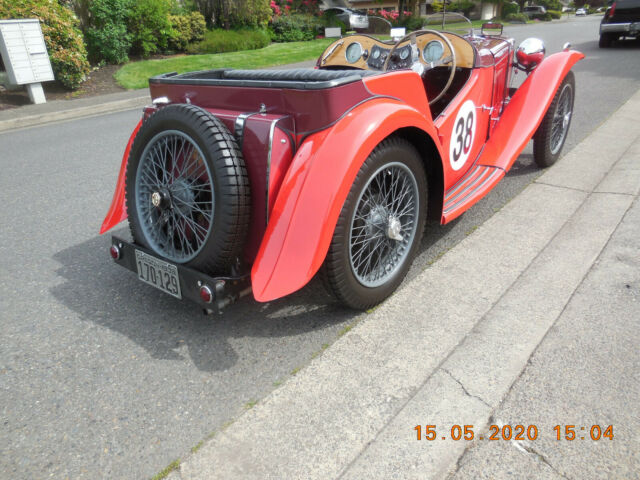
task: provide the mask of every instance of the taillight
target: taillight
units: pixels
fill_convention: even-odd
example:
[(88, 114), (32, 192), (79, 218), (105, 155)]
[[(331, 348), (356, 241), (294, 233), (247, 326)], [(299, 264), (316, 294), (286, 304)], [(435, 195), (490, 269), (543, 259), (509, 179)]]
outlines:
[(616, 6), (616, 2), (614, 2), (611, 7), (609, 13), (609, 17), (612, 17), (614, 15)]
[(116, 245), (112, 245), (109, 250), (110, 252), (111, 257), (115, 260), (119, 260), (121, 256), (121, 254), (120, 250)]
[(212, 303), (214, 296), (212, 290), (206, 285), (202, 285), (199, 290), (200, 296), (203, 302), (208, 303)]

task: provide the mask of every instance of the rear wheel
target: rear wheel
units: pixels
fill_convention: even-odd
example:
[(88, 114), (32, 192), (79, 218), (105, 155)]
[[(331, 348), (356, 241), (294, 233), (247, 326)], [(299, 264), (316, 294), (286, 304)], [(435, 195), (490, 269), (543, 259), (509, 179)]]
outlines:
[(406, 275), (421, 240), (426, 216), (427, 182), (421, 159), (414, 147), (406, 139), (390, 138), (381, 143), (371, 154), (361, 168), (343, 205), (324, 266), (324, 274), (330, 289), (341, 302), (352, 308), (361, 309), (371, 308), (389, 296), (400, 284)]
[(242, 156), (234, 139), (220, 121), (207, 111), (195, 106), (175, 104), (162, 108), (144, 122), (133, 143), (126, 171), (126, 200), (129, 222), (134, 241), (174, 263), (185, 264), (212, 273), (227, 270), (241, 253), (248, 228), (250, 202), (248, 177)]
[(539, 127), (534, 136), (533, 152), (535, 161), (540, 167), (545, 168), (554, 164), (559, 157), (567, 136), (571, 121), (573, 109), (575, 92), (575, 81), (573, 72), (569, 71), (560, 85)]

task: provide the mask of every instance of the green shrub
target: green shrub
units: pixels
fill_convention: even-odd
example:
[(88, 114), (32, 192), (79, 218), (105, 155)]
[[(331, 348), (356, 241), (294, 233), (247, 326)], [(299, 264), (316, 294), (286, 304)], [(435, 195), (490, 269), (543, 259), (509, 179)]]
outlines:
[(536, 0), (536, 5), (540, 5), (545, 7), (547, 11), (553, 10), (557, 11), (561, 11), (563, 6), (558, 0)]
[(228, 22), (235, 27), (266, 28), (272, 12), (269, 6), (269, 0), (235, 0), (230, 3)]
[(115, 64), (123, 63), (128, 61), (128, 54), (132, 44), (132, 37), (127, 31), (127, 20), (133, 0), (93, 0), (89, 7), (90, 14), (89, 18), (90, 25), (85, 34), (90, 60), (95, 63), (102, 61)]
[(548, 10), (547, 12), (551, 17), (553, 19), (559, 19), (562, 17), (562, 13), (561, 11), (553, 10)]
[(405, 27), (407, 31), (413, 31), (421, 29), (423, 25), (424, 19), (418, 16), (412, 15), (413, 16), (404, 17), (400, 24)]
[(320, 25), (325, 28), (329, 27), (340, 28), (343, 36), (348, 29), (346, 24), (339, 19), (334, 11), (327, 11), (322, 13), (318, 20)]
[(188, 45), (186, 49), (187, 53), (196, 54), (205, 54), (230, 52), (257, 49), (266, 47), (270, 42), (270, 38), (268, 32), (263, 29), (244, 29), (234, 30), (214, 29), (206, 32), (202, 41)]
[(318, 18), (310, 15), (295, 14), (283, 15), (274, 17), (271, 26), (271, 40), (275, 42), (287, 42), (313, 40), (320, 33), (320, 29), (322, 25)]
[(185, 15), (170, 15), (169, 20), (173, 30), (173, 34), (169, 40), (169, 48), (180, 51), (184, 51), (189, 44), (203, 40), (206, 29), (204, 17), (198, 12), (192, 12)]
[(513, 13), (506, 15), (505, 20), (509, 22), (520, 23), (526, 23), (528, 19), (528, 18), (525, 14), (519, 13)]
[(516, 14), (520, 12), (519, 5), (515, 2), (506, 2), (503, 4), (502, 11), (502, 17), (506, 19), (508, 15), (512, 14)]
[(459, 12), (468, 17), (470, 13), (473, 9), (475, 5), (473, 1), (467, 0), (458, 0), (453, 2), (447, 7), (447, 11)]
[(85, 80), (90, 68), (84, 43), (78, 27), (78, 21), (70, 10), (60, 5), (57, 1), (29, 0), (0, 0), (0, 18), (20, 19), (25, 18), (39, 18), (54, 73), (57, 80), (67, 88), (72, 89), (76, 88)]
[(148, 57), (151, 53), (166, 51), (169, 45), (169, 41), (174, 35), (169, 18), (170, 13), (178, 8), (172, 0), (135, 0), (128, 16), (128, 30), (132, 36), (132, 53), (140, 54), (144, 58)]

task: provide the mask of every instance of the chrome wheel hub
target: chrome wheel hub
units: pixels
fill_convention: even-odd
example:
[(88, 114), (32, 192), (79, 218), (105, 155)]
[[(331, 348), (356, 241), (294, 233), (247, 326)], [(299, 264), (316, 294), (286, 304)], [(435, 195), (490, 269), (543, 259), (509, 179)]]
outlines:
[(404, 163), (392, 162), (378, 169), (369, 180), (359, 197), (352, 217), (349, 241), (349, 253), (352, 272), (359, 283), (366, 287), (378, 287), (387, 282), (402, 266), (408, 257), (416, 234), (419, 196), (417, 182), (412, 172)]
[(388, 219), (386, 234), (388, 238), (398, 241), (402, 241), (403, 237), (401, 234), (402, 229), (402, 225), (399, 219), (391, 214)]
[(153, 192), (151, 196), (151, 202), (154, 207), (160, 207), (162, 198), (161, 194), (158, 192)]

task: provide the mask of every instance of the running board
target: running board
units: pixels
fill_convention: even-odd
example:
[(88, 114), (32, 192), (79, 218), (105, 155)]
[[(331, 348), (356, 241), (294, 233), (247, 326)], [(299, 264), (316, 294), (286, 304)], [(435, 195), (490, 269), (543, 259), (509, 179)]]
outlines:
[(505, 171), (498, 167), (475, 164), (454, 186), (445, 192), (444, 201), (444, 205), (441, 223), (445, 224), (456, 218), (486, 195), (504, 176)]

